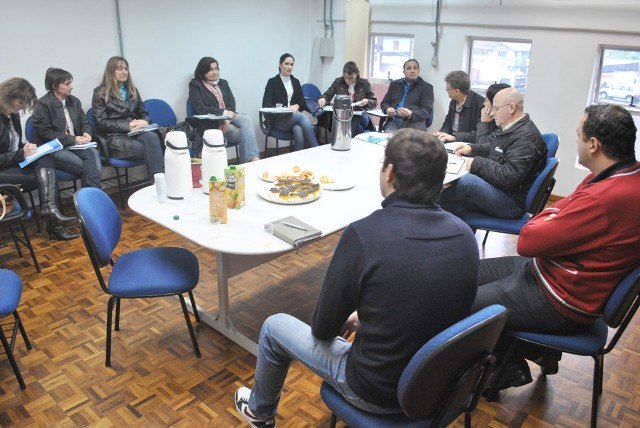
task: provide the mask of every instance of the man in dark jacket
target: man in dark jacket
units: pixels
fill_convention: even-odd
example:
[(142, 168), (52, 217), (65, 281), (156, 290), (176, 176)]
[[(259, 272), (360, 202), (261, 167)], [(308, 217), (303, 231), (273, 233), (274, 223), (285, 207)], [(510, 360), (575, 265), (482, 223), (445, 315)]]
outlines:
[[(400, 130), (388, 143), (379, 176), (383, 208), (348, 226), (344, 231), (328, 269), (310, 326), (288, 314), (278, 314), (268, 318), (263, 325), (259, 338), (258, 353), (253, 390), (241, 386), (235, 397), (237, 411), (253, 426), (273, 427), (282, 388), (292, 359), (298, 360), (320, 376), (355, 406), (367, 411), (382, 414), (402, 412), (396, 397), (400, 375), (411, 358), (424, 343), (446, 328), (467, 316), (476, 291), (478, 260), (477, 244), (471, 230), (461, 220), (439, 208), (435, 203), (444, 179), (448, 154), (436, 137), (420, 131)], [(353, 344), (344, 339), (355, 331)], [(466, 266), (452, 275), (451, 267)]]
[(526, 195), (538, 174), (545, 164), (547, 153), (547, 149), (539, 131), (529, 116), (523, 112), (524, 99), (521, 93), (516, 88), (506, 88), (497, 93), (491, 110), (491, 115), (499, 129), (493, 133), (491, 139), (482, 133), (490, 132), (485, 128), (477, 128), (477, 143), (473, 144), (460, 143), (454, 150), (454, 154), (470, 156), (465, 166), (469, 172), (451, 186), (444, 189), (441, 195), (440, 205), (446, 210), (460, 216), (469, 211), (478, 211), (499, 218), (520, 218), (525, 212)]
[(388, 117), (384, 130), (389, 132), (404, 128), (411, 128), (425, 131), (432, 121), (433, 104), (434, 100), (433, 86), (425, 81), (419, 76), (420, 68), (416, 59), (410, 59), (404, 63), (403, 68), (404, 78), (391, 82), (387, 92), (381, 103), (381, 109)]
[(449, 109), (439, 133), (451, 134), (458, 140), (458, 133), (468, 133), (476, 130), (476, 125), (481, 119), (481, 112), (484, 106), (484, 98), (476, 93), (470, 90), (470, 79), (468, 74), (460, 69), (447, 74), (445, 78), (445, 89), (450, 99)]

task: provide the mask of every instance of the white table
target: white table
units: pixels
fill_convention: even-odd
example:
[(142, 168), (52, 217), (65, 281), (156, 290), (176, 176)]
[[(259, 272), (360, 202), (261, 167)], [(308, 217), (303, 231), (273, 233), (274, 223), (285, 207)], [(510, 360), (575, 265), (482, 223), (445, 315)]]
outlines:
[[(228, 209), (228, 223), (223, 225), (212, 225), (209, 220), (208, 196), (199, 189), (193, 189), (195, 214), (188, 214), (184, 202), (170, 200), (164, 204), (158, 204), (154, 185), (144, 188), (134, 193), (129, 199), (129, 207), (135, 212), (165, 227), (199, 245), (216, 252), (219, 311), (217, 315), (198, 308), (202, 320), (253, 354), (257, 353), (257, 344), (236, 330), (229, 312), (229, 300), (228, 279), (293, 250), (292, 246), (264, 232), (264, 223), (291, 215), (321, 230), (326, 236), (342, 229), (355, 220), (362, 218), (379, 208), (382, 200), (379, 188), (379, 175), (384, 147), (377, 145), (354, 140), (350, 151), (334, 151), (327, 145), (277, 156), (244, 165), (246, 174), (246, 206), (239, 210)], [(301, 205), (281, 205), (265, 201), (256, 194), (260, 186), (271, 186), (257, 177), (265, 170), (281, 172), (295, 165), (311, 170), (318, 176), (328, 174), (338, 177), (347, 176), (356, 180), (355, 188), (338, 192), (325, 190), (317, 201)], [(181, 217), (178, 221), (172, 218), (177, 214)]]

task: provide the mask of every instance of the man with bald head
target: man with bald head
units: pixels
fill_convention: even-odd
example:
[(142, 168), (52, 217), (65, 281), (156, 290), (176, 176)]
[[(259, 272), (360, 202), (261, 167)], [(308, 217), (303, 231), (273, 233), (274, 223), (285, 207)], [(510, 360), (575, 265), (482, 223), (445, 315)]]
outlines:
[(454, 154), (470, 156), (465, 165), (469, 172), (455, 183), (442, 191), (440, 202), (442, 208), (460, 216), (469, 211), (481, 212), (497, 218), (513, 219), (524, 216), (526, 195), (540, 170), (545, 166), (547, 149), (539, 131), (529, 116), (523, 110), (524, 102), (522, 94), (515, 88), (507, 88), (500, 91), (495, 95), (490, 113), (499, 129), (493, 132), (492, 139), (482, 133), (491, 131), (478, 127), (476, 144), (459, 143), (454, 150)]

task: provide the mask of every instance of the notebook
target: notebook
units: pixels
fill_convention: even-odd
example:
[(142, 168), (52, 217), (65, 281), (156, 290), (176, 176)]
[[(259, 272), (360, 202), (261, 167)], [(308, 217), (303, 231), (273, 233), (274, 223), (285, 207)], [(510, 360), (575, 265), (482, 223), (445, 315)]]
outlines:
[(37, 147), (36, 153), (32, 155), (27, 157), (21, 162), (19, 162), (19, 167), (23, 168), (43, 156), (56, 151), (63, 149), (62, 145), (57, 138), (48, 142)]
[(95, 142), (89, 142), (91, 143), (81, 144), (77, 144), (72, 146), (68, 146), (67, 149), (72, 150), (85, 150), (91, 148), (97, 148), (97, 143)]
[(321, 231), (305, 223), (293, 216), (289, 216), (272, 222), (274, 225), (273, 235), (290, 244), (297, 249), (303, 245), (309, 243), (322, 235)]
[(154, 123), (153, 123), (137, 129), (132, 131), (127, 134), (129, 136), (133, 136), (138, 135), (145, 132), (152, 131), (159, 129), (159, 125)]

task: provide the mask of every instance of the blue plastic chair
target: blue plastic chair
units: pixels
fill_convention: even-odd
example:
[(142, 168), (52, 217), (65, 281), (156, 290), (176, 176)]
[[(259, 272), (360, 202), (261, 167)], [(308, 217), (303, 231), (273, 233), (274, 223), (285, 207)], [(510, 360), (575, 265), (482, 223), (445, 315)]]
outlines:
[(22, 290), (22, 282), (19, 276), (11, 270), (0, 269), (0, 318), (13, 314), (14, 320), (12, 331), (10, 340), (7, 339), (4, 328), (0, 326), (0, 340), (2, 344), (16, 377), (19, 383), (20, 389), (25, 389), (26, 385), (13, 354), (14, 347), (18, 329), (19, 329), (28, 350), (32, 349), (31, 345), (26, 332), (18, 314), (17, 309), (20, 301)]
[(306, 83), (302, 85), (302, 92), (305, 99), (316, 101), (320, 98), (321, 94), (321, 92), (319, 88), (314, 84), (310, 83)]
[(461, 413), (465, 413), (465, 426), (470, 427), (471, 421), (471, 413), (475, 408), (495, 361), (492, 351), (503, 329), (507, 319), (507, 311), (502, 305), (493, 305), (479, 311), (451, 326), (431, 339), (414, 355), (401, 375), (398, 386), (398, 399), (403, 413), (388, 415), (373, 414), (356, 408), (348, 402), (326, 382), (322, 384), (321, 393), (322, 399), (332, 412), (331, 427), (335, 427), (337, 416), (352, 428), (387, 427), (436, 427), (445, 426), (453, 422)]
[[(517, 341), (522, 341), (547, 348), (576, 355), (591, 356), (594, 361), (591, 412), (591, 426), (595, 427), (597, 422), (599, 406), (599, 399), (603, 390), (604, 356), (614, 348), (640, 305), (640, 267), (637, 267), (627, 275), (623, 279), (611, 294), (606, 303), (601, 317), (597, 319), (595, 323), (574, 334), (560, 335), (515, 331), (506, 331), (508, 335), (516, 339), (505, 356), (503, 366), (508, 362), (511, 355), (517, 345)], [(607, 340), (609, 331), (608, 327), (616, 330), (607, 344)], [(502, 365), (496, 376), (498, 383), (502, 369)]]
[(159, 125), (163, 127), (176, 126), (177, 120), (175, 113), (169, 104), (163, 100), (159, 99), (148, 99), (144, 101), (144, 105), (149, 115), (151, 122)]
[[(13, 241), (19, 256), (22, 257), (22, 252), (20, 248), (20, 244), (24, 245), (29, 251), (33, 261), (36, 270), (39, 274), (41, 271), (34, 249), (29, 237), (27, 229), (24, 222), (29, 219), (31, 215), (25, 198), (21, 191), (17, 186), (10, 184), (0, 184), (0, 191), (5, 193), (14, 197), (14, 208), (12, 212), (6, 213), (4, 217), (0, 220), (0, 226), (6, 226), (9, 230)], [(23, 238), (19, 237), (14, 229), (15, 224), (19, 226), (22, 232)]]
[[(160, 297), (178, 295), (193, 345), (196, 357), (200, 358), (200, 352), (183, 295), (188, 292), (196, 322), (200, 320), (192, 291), (199, 281), (199, 264), (195, 255), (186, 249), (174, 247), (147, 248), (131, 251), (114, 260), (113, 252), (119, 241), (122, 229), (122, 221), (117, 209), (106, 193), (97, 188), (83, 188), (74, 195), (74, 202), (80, 224), (81, 233), (101, 288), (106, 293), (110, 295), (107, 308), (106, 353), (105, 365), (110, 368), (111, 333), (112, 315), (114, 304), (116, 309), (115, 316), (115, 330), (119, 331), (120, 299)], [(108, 264), (112, 267), (107, 285), (103, 277), (101, 269)]]
[(556, 153), (559, 146), (559, 140), (557, 134), (552, 133), (541, 134), (547, 148), (547, 159), (551, 158), (556, 156)]
[(518, 235), (523, 227), (532, 217), (540, 212), (546, 204), (555, 184), (555, 180), (554, 175), (559, 162), (557, 158), (553, 157), (547, 159), (545, 168), (540, 172), (528, 192), (525, 203), (526, 212), (520, 219), (505, 219), (497, 218), (478, 212), (469, 212), (461, 218), (474, 230), (481, 229), (486, 231), (482, 244), (484, 246), (490, 231)]
[[(116, 174), (118, 193), (122, 210), (126, 208), (124, 196), (124, 192), (132, 188), (129, 185), (129, 176), (128, 172), (130, 168), (146, 165), (144, 160), (122, 159), (111, 157), (108, 146), (105, 139), (99, 134), (94, 114), (91, 107), (86, 114), (87, 119), (92, 129), (94, 140), (98, 142), (101, 155), (101, 159), (104, 165), (113, 167)], [(124, 174), (125, 184), (123, 186), (121, 178)], [(124, 173), (119, 170), (123, 169)]]
[(265, 136), (265, 157), (267, 149), (269, 137), (274, 138), (276, 143), (276, 155), (280, 154), (279, 153), (279, 141), (281, 140), (290, 141), (290, 149), (293, 150), (293, 143), (294, 137), (292, 132), (287, 132), (278, 130), (273, 128), (273, 124), (271, 122), (271, 115), (259, 112), (259, 122), (261, 130)]

